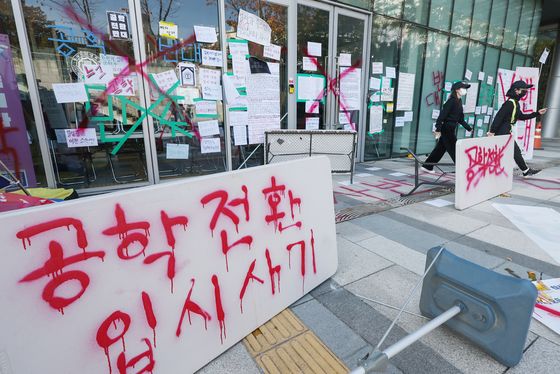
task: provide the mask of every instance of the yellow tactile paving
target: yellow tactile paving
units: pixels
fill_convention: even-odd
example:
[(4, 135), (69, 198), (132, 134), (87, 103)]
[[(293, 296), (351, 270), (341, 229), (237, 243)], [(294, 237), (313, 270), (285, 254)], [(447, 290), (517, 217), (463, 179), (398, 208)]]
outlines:
[(314, 374), (347, 373), (348, 369), (319, 339), (313, 332), (309, 331), (305, 325), (288, 309), (286, 309), (245, 338), (244, 343), (255, 360), (265, 373), (275, 374), (280, 373), (310, 373)]

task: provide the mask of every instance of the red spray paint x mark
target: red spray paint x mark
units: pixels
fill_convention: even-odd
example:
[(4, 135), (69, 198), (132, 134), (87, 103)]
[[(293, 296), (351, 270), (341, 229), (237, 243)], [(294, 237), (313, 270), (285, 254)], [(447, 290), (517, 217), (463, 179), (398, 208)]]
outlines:
[[(145, 67), (150, 63), (165, 55), (173, 52), (182, 48), (186, 45), (191, 44), (196, 40), (195, 35), (192, 35), (171, 48), (159, 52), (153, 55), (144, 62), (135, 64), (132, 69), (130, 65), (126, 67), (112, 80), (107, 85), (107, 89), (93, 102), (90, 110), (79, 124), (78, 129), (85, 129), (90, 121), (89, 118), (91, 115), (95, 115), (95, 108), (106, 101), (109, 94), (109, 88), (121, 79), (130, 75), (132, 71), (138, 72), (141, 76), (154, 91), (160, 91), (159, 87), (154, 84), (145, 70)], [(87, 20), (82, 17), (70, 6), (66, 6), (64, 10), (68, 17), (90, 31), (102, 40), (105, 33), (100, 30), (94, 28)], [(122, 55), (127, 55), (127, 52), (123, 50), (118, 45), (111, 41), (106, 41), (113, 51)], [(171, 103), (173, 111), (178, 109), (174, 100), (166, 92), (161, 92)], [(192, 129), (192, 124), (185, 115), (185, 119)], [(200, 140), (200, 136), (198, 132), (194, 131), (196, 137)], [(157, 42), (151, 38), (147, 38), (154, 44)]]
[[(317, 59), (311, 56), (308, 52), (306, 48), (302, 48), (302, 54), (309, 58), (310, 60), (327, 80), (327, 92), (333, 92), (334, 95), (339, 98), (339, 104), (340, 108), (345, 114), (347, 121), (351, 124), (352, 130), (356, 131), (356, 127), (351, 118), (345, 98), (337, 87), (337, 84), (345, 77), (356, 70), (361, 64), (361, 60), (359, 60), (342, 72), (340, 74), (338, 78), (329, 76), (324, 68), (318, 63)], [(315, 100), (309, 109), (309, 112), (313, 112), (317, 107), (325, 95), (322, 91)]]
[(191, 297), (195, 283), (194, 277), (191, 281), (191, 288), (189, 291), (183, 307), (180, 319), (177, 327), (176, 334), (178, 338), (181, 334), (181, 329), (185, 314), (187, 313), (189, 324), (192, 325), (191, 316), (191, 312), (200, 315), (204, 320), (205, 331), (207, 329), (207, 322), (211, 319), (211, 315), (199, 306), (198, 304), (191, 300)]
[(222, 304), (220, 288), (218, 280), (218, 277), (214, 274), (211, 279), (214, 289), (214, 293), (216, 305), (216, 314), (218, 321), (220, 329), (220, 336), (222, 345), (225, 338), (226, 338), (226, 334), (225, 315)]
[(240, 300), (240, 307), (242, 315), (243, 313), (243, 299), (247, 289), (250, 280), (251, 281), (256, 281), (263, 285), (264, 281), (260, 278), (254, 275), (253, 272), (255, 268), (256, 264), (256, 258), (251, 264), (248, 270), (239, 296)]

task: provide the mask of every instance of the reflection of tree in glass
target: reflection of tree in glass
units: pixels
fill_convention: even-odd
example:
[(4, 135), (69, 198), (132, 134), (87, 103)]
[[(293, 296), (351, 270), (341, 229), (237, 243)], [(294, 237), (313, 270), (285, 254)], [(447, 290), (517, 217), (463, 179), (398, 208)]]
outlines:
[[(225, 30), (228, 32), (236, 30), (239, 12), (241, 9), (248, 12), (255, 14), (268, 23), (272, 31), (272, 43), (283, 45), (287, 39), (286, 29), (287, 17), (286, 7), (274, 4), (271, 4), (263, 0), (225, 0), (226, 20), (226, 24), (233, 30)], [(217, 0), (206, 0), (208, 5), (213, 5), (217, 4)]]
[[(177, 9), (174, 5), (174, 0), (142, 0), (140, 1), (143, 18), (144, 29), (147, 34), (154, 36), (159, 35), (159, 29), (158, 25), (159, 21), (167, 21), (168, 17), (174, 14)], [(157, 19), (155, 20), (156, 24), (154, 25), (158, 31), (157, 35), (152, 28), (152, 16), (157, 12)], [(153, 13), (152, 9), (157, 10)]]
[[(52, 24), (52, 22), (48, 20), (44, 12), (40, 7), (32, 6), (23, 4), (23, 11), (25, 15), (26, 23), (30, 37), (38, 44), (42, 41), (46, 41), (51, 35), (52, 31), (47, 26)], [(2, 1), (0, 4), (0, 23), (3, 29), (2, 33), (8, 34), (11, 45), (18, 43), (17, 33), (15, 21), (13, 16), (10, 2), (6, 1)]]

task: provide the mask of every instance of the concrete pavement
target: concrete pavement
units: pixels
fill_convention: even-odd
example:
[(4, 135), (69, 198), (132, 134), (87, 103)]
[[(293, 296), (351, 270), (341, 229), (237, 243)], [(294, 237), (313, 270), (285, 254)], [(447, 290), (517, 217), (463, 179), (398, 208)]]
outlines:
[[(544, 170), (532, 179), (514, 178), (514, 187), (508, 197), (498, 197), (462, 211), (457, 211), (452, 205), (437, 207), (425, 202), (436, 198), (454, 202), (452, 188), (425, 189), (410, 198), (401, 198), (400, 193), (410, 190), (414, 164), (408, 159), (385, 160), (358, 165), (355, 183), (350, 185), (347, 175), (333, 175), (337, 218), (337, 237), (340, 267), (334, 276), (289, 308), (349, 369), (355, 367), (357, 360), (376, 345), (397, 312), (379, 303), (369, 301), (361, 297), (400, 307), (408, 293), (423, 272), (426, 252), (432, 247), (442, 245), (454, 253), (480, 265), (506, 275), (527, 278), (527, 271), (533, 271), (544, 278), (560, 277), (560, 267), (542, 250), (493, 207), (491, 203), (498, 203), (549, 207), (560, 212), (560, 140), (544, 142), (544, 150), (535, 152), (536, 157), (530, 164)], [(522, 362), (514, 368), (504, 367), (472, 344), (444, 327), (426, 336), (391, 360), (390, 373), (558, 373), (560, 365), (560, 336), (533, 319)], [(239, 343), (203, 369), (201, 373), (257, 373), (261, 371), (243, 344)], [(424, 318), (404, 313), (383, 347), (388, 346), (425, 323)], [(409, 312), (418, 314), (419, 291), (407, 308)]]

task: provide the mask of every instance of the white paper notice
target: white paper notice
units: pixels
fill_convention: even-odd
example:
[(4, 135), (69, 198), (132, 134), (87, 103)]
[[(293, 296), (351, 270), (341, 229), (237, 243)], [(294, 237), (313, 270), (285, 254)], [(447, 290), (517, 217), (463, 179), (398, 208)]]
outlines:
[(539, 63), (544, 64), (545, 64), (549, 55), (550, 51), (548, 48), (545, 48), (542, 53), (539, 59)]
[(424, 201), (424, 203), (437, 207), (443, 207), (455, 204), (453, 202), (442, 199), (434, 199), (432, 200)]
[(241, 9), (239, 13), (237, 29), (237, 37), (239, 38), (248, 40), (266, 46), (270, 44), (271, 36), (271, 29), (267, 22), (255, 15)]
[(438, 120), (436, 119), (438, 118), (440, 114), (440, 110), (438, 109), (433, 109), (432, 112), (432, 119)]
[(105, 66), (111, 66), (114, 73), (119, 73), (128, 66), (128, 58), (124, 56), (113, 55), (107, 54), (100, 54), (100, 65)]
[(233, 126), (233, 130), (234, 144), (235, 146), (246, 145), (248, 144), (247, 131), (247, 127), (245, 126)]
[(85, 102), (89, 100), (86, 92), (84, 83), (53, 83), (52, 86), (57, 103), (62, 104), (62, 103)]
[(178, 35), (178, 26), (172, 22), (160, 21), (159, 22), (159, 35), (163, 37), (173, 39), (177, 39)]
[(413, 113), (412, 111), (408, 111), (404, 113), (404, 117), (406, 122), (411, 122), (413, 119)]
[(226, 103), (229, 104), (235, 101), (240, 95), (234, 84), (233, 80), (233, 76), (227, 74), (223, 74), (222, 80), (223, 80), (225, 96)]
[(319, 117), (307, 117), (309, 118), (305, 118), (305, 129), (308, 130), (315, 130), (319, 129)]
[(378, 133), (382, 131), (383, 119), (383, 107), (380, 105), (374, 105), (370, 107), (369, 130), (370, 133)]
[(471, 71), (468, 69), (466, 69), (464, 77), (466, 78), (466, 80), (470, 81), (472, 77), (472, 71)]
[(57, 143), (62, 144), (66, 144), (67, 142), (66, 140), (65, 129), (54, 129), (55, 134)]
[(381, 101), (393, 101), (394, 97), (394, 89), (391, 85), (391, 79), (386, 77), (382, 77)]
[(195, 102), (195, 107), (197, 116), (198, 115), (217, 115), (217, 112), (216, 101), (209, 101), (201, 100)]
[(475, 115), (480, 115), (481, 113), (481, 108), (480, 106), (476, 106), (475, 109)]
[(339, 56), (338, 63), (339, 61), (339, 66), (350, 66), (352, 65), (351, 60), (351, 54), (347, 53), (341, 53)]
[(467, 121), (469, 125), (474, 125), (475, 121), (475, 117), (471, 116), (469, 116)]
[(472, 131), (465, 130), (465, 137), (471, 137), (472, 133)]
[(241, 77), (245, 77), (250, 71), (248, 64), (247, 55), (249, 55), (248, 46), (248, 41), (241, 41), (234, 39), (236, 40), (230, 40), (228, 44), (230, 53), (232, 57), (232, 69), (235, 76)]
[(372, 69), (371, 74), (383, 74), (383, 62), (372, 62)]
[(485, 77), (485, 73), (483, 72), (479, 72), (478, 75), (478, 80), (480, 81), (484, 81)]
[(179, 74), (179, 79), (181, 83), (181, 86), (196, 86), (196, 66), (191, 63), (178, 63), (177, 67)]
[(222, 67), (222, 51), (211, 50), (202, 48), (204, 49), (201, 49), (202, 60), (202, 64), (208, 66)]
[(81, 129), (65, 129), (66, 142), (68, 147), (71, 148), (84, 147), (97, 146), (98, 144), (95, 128), (83, 128)]
[(488, 124), (490, 121), (490, 116), (486, 115), (485, 117), (484, 115), (484, 124)]
[(241, 126), (247, 126), (248, 124), (248, 111), (235, 110), (233, 111), (229, 111), (229, 115), (228, 120), (230, 126), (238, 127)]
[(381, 79), (373, 77), (370, 77), (369, 84), (370, 91), (371, 90), (381, 90)]
[(169, 159), (188, 159), (189, 157), (189, 145), (187, 144), (182, 144), (168, 143), (166, 146), (166, 158)]
[(318, 114), (319, 112), (319, 110), (320, 104), (314, 101), (306, 101), (305, 104), (305, 113), (310, 114)]
[(384, 68), (386, 72), (385, 74), (387, 78), (395, 79), (396, 77), (396, 68), (394, 67), (388, 67), (388, 66)]
[(163, 92), (167, 92), (173, 85), (177, 83), (178, 80), (176, 75), (175, 70), (169, 70), (161, 73), (151, 74), (158, 88)]
[(177, 100), (178, 105), (179, 104), (184, 105), (194, 105), (194, 99), (199, 98), (200, 98), (200, 94), (198, 88), (194, 87), (178, 87), (176, 91), (176, 95), (182, 97)]
[(396, 117), (395, 120), (395, 127), (404, 127), (405, 123), (404, 117)]
[(200, 68), (199, 71), (199, 83), (204, 86), (220, 85), (221, 70)]
[(281, 57), (281, 46), (272, 44), (268, 45), (270, 46), (264, 46), (263, 57), (279, 61)]
[(350, 119), (351, 117), (349, 113), (341, 111), (343, 112), (339, 112), (339, 116), (338, 114), (339, 120), (339, 124), (348, 124), (350, 123)]
[(397, 100), (397, 106), (396, 110), (404, 111), (408, 111), (412, 110), (414, 89), (415, 78), (415, 74), (405, 73), (400, 72), (399, 75), (398, 87)]
[(219, 127), (218, 120), (210, 120), (208, 121), (204, 121), (198, 122), (198, 129), (201, 137), (206, 137), (219, 134)]
[(448, 92), (450, 92), (452, 87), (452, 82), (445, 82), (444, 90)]
[(487, 84), (489, 85), (493, 85), (493, 78), (494, 80), (493, 76), (488, 76), (487, 79)]
[(312, 76), (298, 75), (296, 85), (297, 83), (297, 100), (312, 101), (318, 100), (322, 100), (324, 96), (325, 80), (323, 76)]
[(469, 84), (472, 85), (467, 90), (466, 98), (464, 108), (464, 113), (471, 113), (475, 112), (477, 99), (478, 97), (478, 91), (479, 83), (477, 82), (473, 82)]
[(220, 138), (204, 138), (200, 140), (201, 146), (201, 152), (202, 154), (213, 153), (220, 153), (221, 151), (221, 145)]
[(483, 120), (484, 119), (480, 118), (476, 120), (476, 123), (477, 127), (482, 127), (483, 125)]
[(487, 112), (488, 115), (492, 116), (494, 111), (495, 110), (491, 107), (488, 107)]
[(203, 85), (202, 88), (202, 97), (206, 100), (222, 100), (222, 86), (220, 85)]
[(217, 42), (217, 36), (216, 31), (214, 27), (210, 27), (200, 26), (195, 25), (194, 28), (196, 39), (197, 42), (208, 43), (213, 43)]
[(481, 105), (481, 114), (486, 114), (488, 109), (488, 106), (487, 105), (483, 105), (482, 107)]
[(247, 79), (248, 119), (248, 140), (249, 144), (260, 144), (264, 143), (264, 134), (265, 130), (280, 129), (280, 79), (278, 75), (264, 74), (250, 74)]
[(317, 64), (317, 59), (313, 57), (303, 57), (302, 62), (302, 69), (305, 71), (316, 71), (318, 63)]
[(484, 129), (479, 129), (477, 132), (477, 137), (482, 137), (484, 133), (483, 130)]
[(322, 47), (321, 43), (311, 42), (307, 42), (307, 49), (308, 55), (313, 56), (322, 56)]
[(340, 77), (340, 95), (339, 102), (340, 108), (347, 111), (354, 110), (360, 110), (361, 98), (361, 69), (345, 68), (341, 66)]

